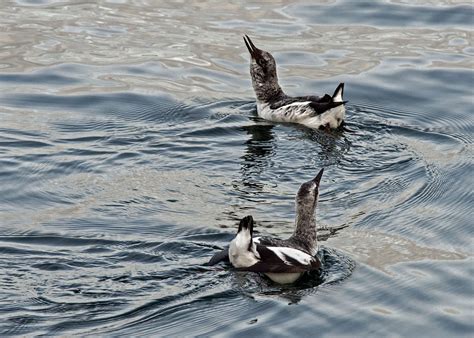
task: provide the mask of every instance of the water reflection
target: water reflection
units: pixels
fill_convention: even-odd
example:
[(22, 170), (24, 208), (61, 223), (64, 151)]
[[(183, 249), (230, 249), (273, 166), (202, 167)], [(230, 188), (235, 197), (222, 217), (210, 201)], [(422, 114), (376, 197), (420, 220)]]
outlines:
[(267, 170), (272, 164), (272, 156), (275, 150), (275, 142), (272, 130), (274, 125), (272, 124), (259, 121), (241, 128), (243, 129), (249, 137), (247, 141), (245, 141), (245, 152), (241, 159), (241, 167), (242, 183), (244, 186), (246, 191), (250, 193), (257, 193), (262, 190), (265, 183), (260, 181), (261, 174)]

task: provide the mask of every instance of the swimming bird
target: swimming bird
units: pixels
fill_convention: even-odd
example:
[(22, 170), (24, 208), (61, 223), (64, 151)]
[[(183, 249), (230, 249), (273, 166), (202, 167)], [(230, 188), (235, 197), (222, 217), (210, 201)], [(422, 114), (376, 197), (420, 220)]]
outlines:
[(270, 53), (256, 47), (248, 36), (244, 35), (244, 41), (251, 56), (250, 67), (250, 74), (257, 101), (257, 112), (260, 117), (275, 122), (286, 122), (299, 123), (314, 129), (322, 129), (326, 130), (339, 128), (343, 129), (345, 116), (345, 104), (348, 101), (343, 101), (344, 83), (340, 83), (334, 92), (332, 96), (326, 94), (322, 97), (316, 96), (309, 96), (291, 97), (285, 94), (278, 83), (278, 79), (275, 60)]
[(262, 272), (275, 282), (284, 284), (294, 282), (306, 271), (320, 268), (320, 262), (315, 255), (318, 250), (315, 214), (319, 193), (319, 186), (324, 170), (323, 169), (311, 180), (302, 184), (297, 193), (295, 200), (296, 209), (295, 230), (291, 237), (285, 240), (267, 236), (253, 238), (253, 219), (250, 215), (241, 220), (236, 237), (231, 242), (229, 247), (215, 254), (207, 264), (213, 265), (223, 261), (228, 261), (235, 267), (241, 270)]
[(304, 272), (318, 269), (321, 267), (321, 263), (317, 257), (314, 257), (303, 251), (287, 246), (268, 246), (257, 243), (253, 240), (253, 219), (251, 215), (243, 218), (240, 222), (236, 237), (231, 242), (229, 248), (229, 259), (232, 265), (239, 270), (246, 271), (259, 272), (263, 273), (276, 283), (285, 284), (292, 283), (299, 279)]

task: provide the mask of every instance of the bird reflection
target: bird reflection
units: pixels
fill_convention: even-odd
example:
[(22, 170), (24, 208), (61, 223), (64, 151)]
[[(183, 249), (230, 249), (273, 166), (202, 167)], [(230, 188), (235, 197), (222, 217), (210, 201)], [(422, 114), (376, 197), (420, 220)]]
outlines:
[[(256, 118), (256, 123), (241, 128), (251, 137), (245, 143), (245, 154), (241, 157), (242, 161), (241, 165), (242, 183), (245, 187), (254, 190), (261, 191), (264, 185), (261, 183), (260, 176), (265, 172), (266, 168), (271, 167), (273, 163), (272, 158), (275, 154), (276, 146), (276, 142), (273, 131), (274, 125), (264, 122)], [(309, 146), (309, 150), (307, 144), (300, 150), (303, 152), (307, 151), (309, 157), (317, 156), (318, 167), (326, 167), (338, 163), (349, 149), (351, 144), (345, 135), (342, 130), (321, 131), (312, 129), (296, 124), (291, 126), (298, 131), (297, 139), (305, 139), (313, 141)], [(314, 152), (315, 145), (318, 149)]]
[(241, 166), (242, 182), (247, 191), (257, 192), (262, 190), (265, 185), (260, 182), (259, 177), (271, 163), (271, 158), (274, 153), (274, 136), (272, 130), (274, 126), (265, 122), (263, 123), (258, 123), (242, 127), (243, 129), (250, 137), (245, 143), (246, 148), (245, 153), (241, 158), (242, 160)]
[[(249, 137), (245, 143), (245, 152), (241, 157), (240, 179), (234, 180), (233, 183), (234, 188), (240, 193), (242, 198), (249, 201), (257, 202), (268, 185), (271, 177), (267, 171), (268, 168), (274, 166), (274, 162), (273, 158), (276, 157), (277, 143), (274, 132), (275, 124), (264, 121), (255, 116), (248, 116), (254, 123), (240, 127)], [(291, 124), (291, 128), (289, 131), (289, 137), (294, 138), (297, 145), (298, 153), (297, 160), (307, 155), (308, 159), (302, 163), (298, 169), (294, 168), (300, 172), (307, 169), (313, 170), (316, 162), (318, 167), (328, 167), (335, 164), (338, 164), (350, 148), (350, 143), (346, 135), (346, 131), (340, 130), (335, 130), (325, 131), (315, 130), (296, 124)], [(289, 155), (290, 160), (293, 155)], [(308, 139), (313, 142), (307, 142)], [(288, 164), (294, 164), (292, 161)]]
[[(336, 164), (340, 161), (350, 148), (351, 144), (342, 128), (340, 129), (325, 131), (310, 129), (304, 126), (296, 125), (295, 127), (301, 131), (305, 138), (317, 143), (321, 149), (317, 154), (318, 160), (322, 167), (327, 167), (331, 165)], [(344, 129), (346, 124), (343, 123)]]

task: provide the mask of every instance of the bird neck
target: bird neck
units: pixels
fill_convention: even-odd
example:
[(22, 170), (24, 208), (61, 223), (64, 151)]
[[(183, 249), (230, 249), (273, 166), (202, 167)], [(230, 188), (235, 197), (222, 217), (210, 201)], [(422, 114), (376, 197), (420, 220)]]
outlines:
[(297, 206), (296, 210), (295, 229), (293, 236), (294, 239), (308, 244), (308, 251), (312, 252), (317, 245), (317, 235), (315, 213), (315, 207), (310, 209), (306, 208), (301, 208), (301, 206)]
[(285, 96), (284, 92), (278, 84), (255, 83), (253, 87), (256, 95), (257, 101), (261, 102), (262, 103), (267, 103), (272, 101), (276, 101), (281, 98)]
[(257, 101), (262, 103), (266, 103), (280, 99), (286, 97), (278, 82), (278, 78), (276, 73), (266, 76), (260, 73), (255, 72), (251, 72), (252, 81), (252, 85), (254, 89), (256, 95)]

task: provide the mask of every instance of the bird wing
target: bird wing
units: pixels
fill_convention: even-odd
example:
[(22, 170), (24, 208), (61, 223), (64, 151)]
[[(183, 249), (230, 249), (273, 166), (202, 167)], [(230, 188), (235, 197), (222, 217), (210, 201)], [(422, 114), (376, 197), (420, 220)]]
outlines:
[(343, 104), (347, 103), (347, 101), (333, 102), (333, 98), (326, 93), (323, 97), (313, 96), (290, 97), (279, 100), (270, 104), (270, 109), (278, 109), (290, 105), (295, 106), (300, 104), (311, 107), (314, 113), (310, 115), (316, 116), (322, 114), (328, 110), (339, 106)]
[(335, 102), (331, 101), (329, 102), (312, 102), (308, 105), (314, 110), (314, 115), (320, 115), (327, 111), (331, 109), (347, 103), (347, 101)]
[(331, 95), (330, 97), (327, 93), (326, 95), (322, 97), (316, 96), (310, 96), (288, 97), (284, 97), (272, 103), (270, 106), (271, 109), (276, 109), (292, 104), (312, 102), (320, 103), (329, 102), (332, 100)]
[(265, 272), (286, 273), (301, 272), (319, 269), (321, 265), (320, 260), (304, 252), (293, 248), (285, 247), (268, 247), (263, 245), (257, 244), (256, 249), (260, 256), (260, 261), (252, 266), (243, 268), (239, 268), (239, 270), (258, 272)]
[(332, 97), (330, 95), (326, 94), (323, 96), (305, 96), (293, 97), (298, 101), (310, 101), (318, 103), (323, 103), (332, 101)]
[(222, 250), (214, 254), (207, 264), (209, 266), (217, 264), (222, 261), (223, 262), (230, 262), (229, 260), (228, 247), (227, 247)]
[[(222, 250), (214, 254), (211, 258), (206, 265), (212, 266), (217, 264), (221, 262), (230, 263), (228, 249), (229, 251), (229, 247), (227, 246)], [(253, 240), (256, 244), (260, 244), (266, 246), (279, 246), (284, 245), (283, 241), (277, 238), (267, 237), (269, 236), (261, 236), (253, 238)]]

